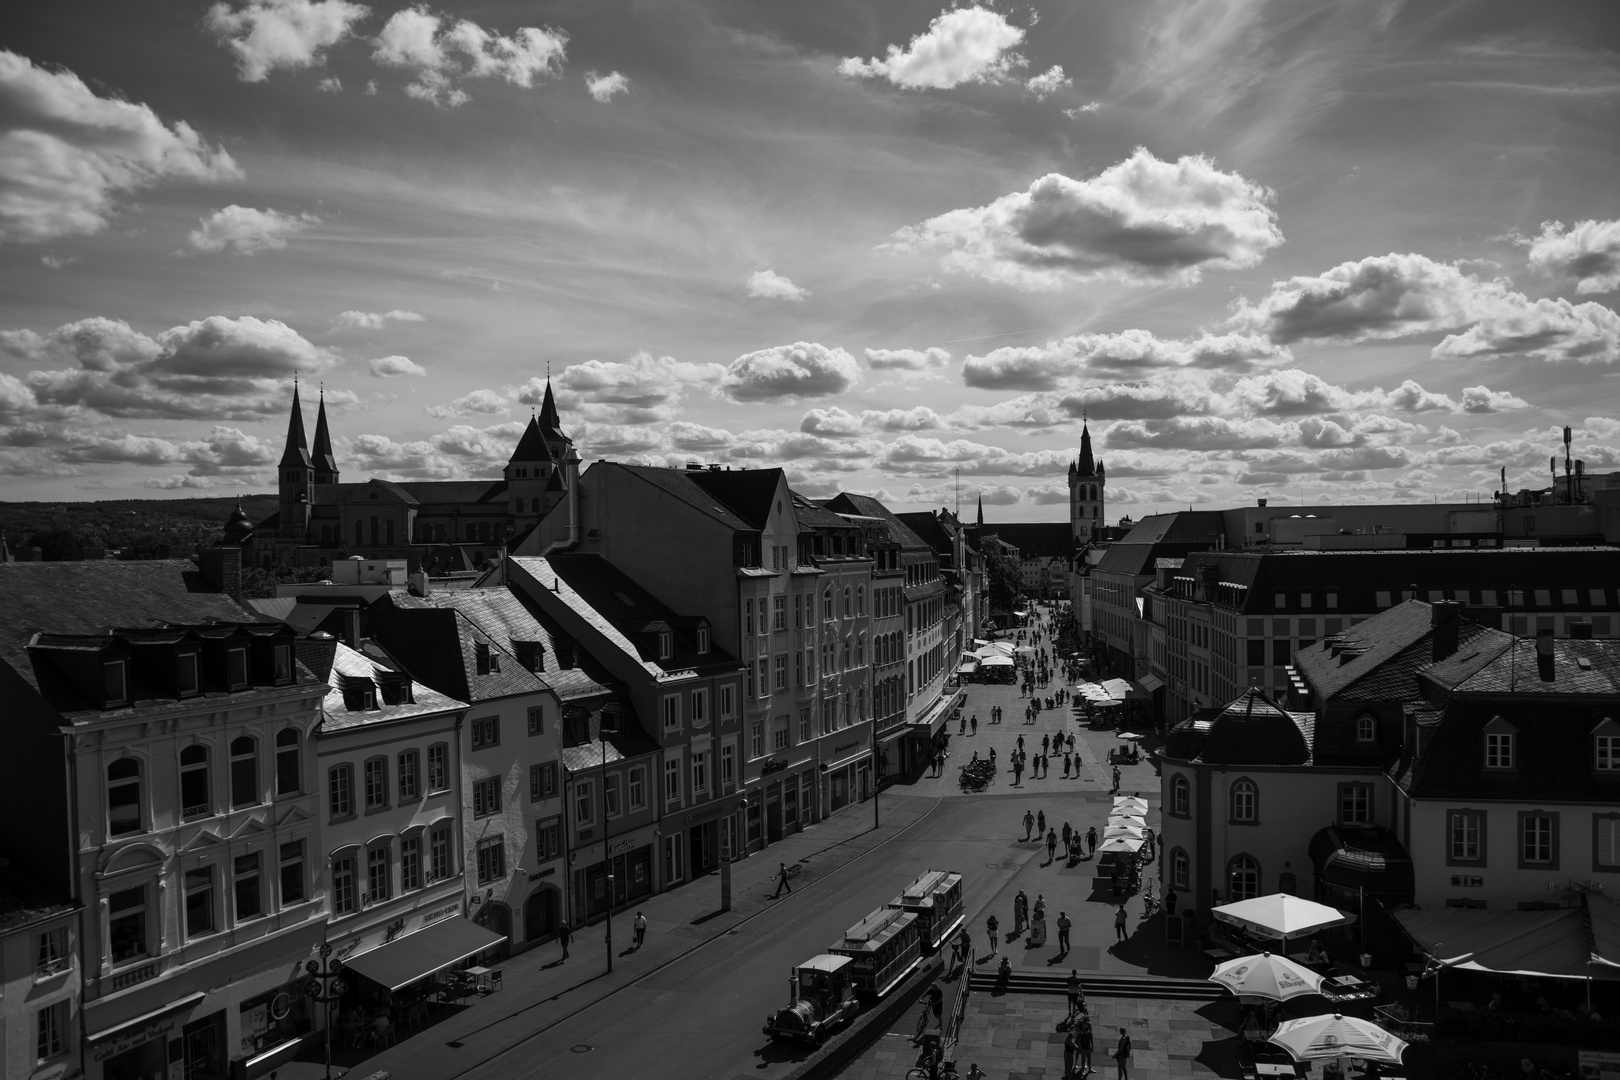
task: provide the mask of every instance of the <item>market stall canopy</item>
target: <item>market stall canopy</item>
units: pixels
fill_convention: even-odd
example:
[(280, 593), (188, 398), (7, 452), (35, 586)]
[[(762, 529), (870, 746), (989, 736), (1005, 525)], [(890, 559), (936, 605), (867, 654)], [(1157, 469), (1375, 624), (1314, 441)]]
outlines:
[(1097, 849), (1099, 854), (1131, 853), (1135, 854), (1143, 845), (1145, 840), (1120, 837), (1107, 840)]
[(1143, 827), (1110, 821), (1105, 828), (1104, 835), (1105, 839), (1125, 838), (1140, 840), (1144, 840), (1144, 831)]
[(1116, 813), (1110, 815), (1107, 820), (1107, 827), (1120, 826), (1133, 827), (1144, 831), (1146, 827), (1145, 819), (1138, 815), (1122, 814)]
[(1399, 1064), (1407, 1043), (1371, 1021), (1335, 1014), (1326, 1014), (1284, 1021), (1268, 1041), (1285, 1049), (1298, 1061), (1318, 1060), (1346, 1056), (1388, 1064)]
[(1114, 678), (1103, 681), (1101, 685), (1111, 698), (1122, 700), (1129, 697), (1144, 697), (1142, 693), (1131, 685), (1129, 681), (1121, 678)]
[(1113, 807), (1115, 811), (1124, 810), (1134, 812), (1145, 813), (1148, 808), (1147, 800), (1132, 796), (1116, 796), (1113, 801)]
[(1471, 970), (1515, 975), (1572, 978), (1620, 979), (1620, 906), (1614, 901), (1587, 893), (1578, 906), (1538, 911), (1489, 910), (1450, 908), (1404, 909), (1392, 913), (1415, 943), (1443, 965)]
[(1334, 908), (1285, 893), (1275, 893), (1213, 908), (1211, 913), (1217, 920), (1240, 926), (1263, 936), (1289, 938), (1329, 927), (1344, 925), (1352, 921), (1352, 917)]
[(1241, 996), (1252, 996), (1280, 1002), (1321, 992), (1322, 976), (1284, 957), (1267, 952), (1231, 960), (1218, 966), (1209, 979)]
[(1116, 737), (1121, 740), (1132, 741), (1140, 740), (1145, 737), (1138, 733), (1131, 731), (1123, 731), (1116, 733)]
[(1016, 665), (1010, 657), (995, 655), (991, 655), (981, 660), (980, 666), (985, 667), (1012, 667)]

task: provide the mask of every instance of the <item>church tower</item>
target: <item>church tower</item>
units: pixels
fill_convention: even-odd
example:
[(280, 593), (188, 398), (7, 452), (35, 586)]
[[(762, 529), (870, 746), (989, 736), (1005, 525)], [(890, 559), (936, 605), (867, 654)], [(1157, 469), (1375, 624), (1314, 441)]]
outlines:
[(532, 417), (504, 471), (507, 487), (509, 512), (515, 529), (525, 528), (535, 523), (561, 501), (576, 483), (579, 460), (571, 440), (560, 428), (560, 418), (549, 378), (538, 417)]
[(313, 483), (318, 484), (337, 484), (339, 480), (339, 470), (335, 463), (324, 404), (324, 389), (320, 395), (316, 427), (311, 455), (314, 472)]
[[(307, 445), (298, 387), (295, 380), (294, 392), (285, 449), (278, 467), (279, 525), (277, 532), (280, 539), (303, 543), (307, 540), (310, 508), (309, 495), (315, 476), (315, 465)], [(324, 432), (324, 411), (322, 416)]]
[(1105, 493), (1106, 480), (1102, 460), (1094, 460), (1088, 425), (1083, 421), (1080, 457), (1069, 466), (1068, 475), (1072, 538), (1077, 545), (1088, 543), (1104, 523)]

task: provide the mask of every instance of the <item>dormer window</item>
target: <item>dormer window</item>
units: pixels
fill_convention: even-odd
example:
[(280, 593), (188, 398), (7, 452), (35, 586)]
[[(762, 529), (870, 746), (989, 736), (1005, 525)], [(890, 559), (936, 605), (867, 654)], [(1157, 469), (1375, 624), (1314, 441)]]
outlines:
[(674, 634), (670, 631), (666, 630), (657, 634), (659, 660), (670, 660), (673, 655)]
[(1377, 727), (1376, 718), (1369, 714), (1364, 714), (1356, 719), (1356, 736), (1358, 743), (1367, 744), (1377, 742)]
[(199, 692), (198, 654), (194, 651), (177, 654), (177, 695), (183, 697), (193, 695)]
[(292, 650), (290, 645), (277, 645), (274, 649), (274, 666), (273, 681), (278, 685), (292, 681), (293, 676), (292, 661)]
[(477, 642), (475, 646), (475, 662), (477, 674), (486, 675), (500, 672), (499, 657), (491, 649), (487, 643)]
[(1596, 770), (1606, 772), (1620, 771), (1620, 725), (1611, 717), (1605, 717), (1594, 731), (1594, 766)]
[(103, 683), (104, 705), (108, 707), (124, 704), (127, 700), (126, 677), (126, 662), (122, 660), (111, 660), (103, 662)]
[(710, 632), (708, 628), (704, 627), (699, 627), (696, 632), (696, 652), (700, 655), (706, 655), (710, 648)]
[(1281, 610), (1287, 608), (1287, 593), (1283, 590), (1275, 590), (1273, 597), (1273, 604), (1275, 609)]
[(248, 664), (247, 651), (246, 647), (227, 649), (226, 660), (226, 678), (228, 689), (237, 690), (246, 687), (248, 682)]
[(1485, 726), (1484, 739), (1485, 768), (1495, 770), (1511, 770), (1515, 768), (1515, 729), (1499, 716), (1494, 718)]

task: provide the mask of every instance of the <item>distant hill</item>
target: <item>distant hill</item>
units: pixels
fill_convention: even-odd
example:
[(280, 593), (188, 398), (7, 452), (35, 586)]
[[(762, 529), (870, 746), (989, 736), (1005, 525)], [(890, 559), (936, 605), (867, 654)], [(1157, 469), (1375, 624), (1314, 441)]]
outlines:
[[(129, 499), (79, 502), (0, 502), (0, 530), (13, 548), (38, 546), (46, 559), (102, 558), (105, 551), (119, 551), (124, 558), (185, 557), (200, 543), (214, 540), (239, 500), (233, 497), (137, 500)], [(275, 494), (243, 495), (240, 502), (251, 520), (258, 521), (279, 509)]]

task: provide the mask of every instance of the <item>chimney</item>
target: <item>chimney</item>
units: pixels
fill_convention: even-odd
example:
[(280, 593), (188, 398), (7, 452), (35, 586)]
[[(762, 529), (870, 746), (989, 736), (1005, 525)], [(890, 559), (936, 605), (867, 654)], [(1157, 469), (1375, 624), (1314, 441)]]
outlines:
[(419, 571), (409, 576), (409, 590), (411, 594), (418, 596), (427, 596), (430, 589), (428, 576), (425, 571)]
[(242, 580), (242, 551), (240, 547), (226, 545), (201, 548), (198, 553), (199, 559), (199, 569), (205, 582), (212, 588), (224, 593), (239, 604), (243, 603)]
[(360, 648), (360, 612), (358, 608), (351, 608), (344, 611), (344, 642), (349, 648), (357, 650)]
[(1537, 630), (1536, 643), (1536, 652), (1538, 675), (1542, 682), (1555, 682), (1554, 655), (1554, 632), (1550, 627)]
[(1462, 605), (1455, 601), (1436, 601), (1431, 604), (1432, 660), (1437, 663), (1457, 653), (1459, 643), (1459, 615)]
[(1258, 508), (1267, 508), (1267, 499), (1263, 498), (1257, 499), (1257, 504)]

